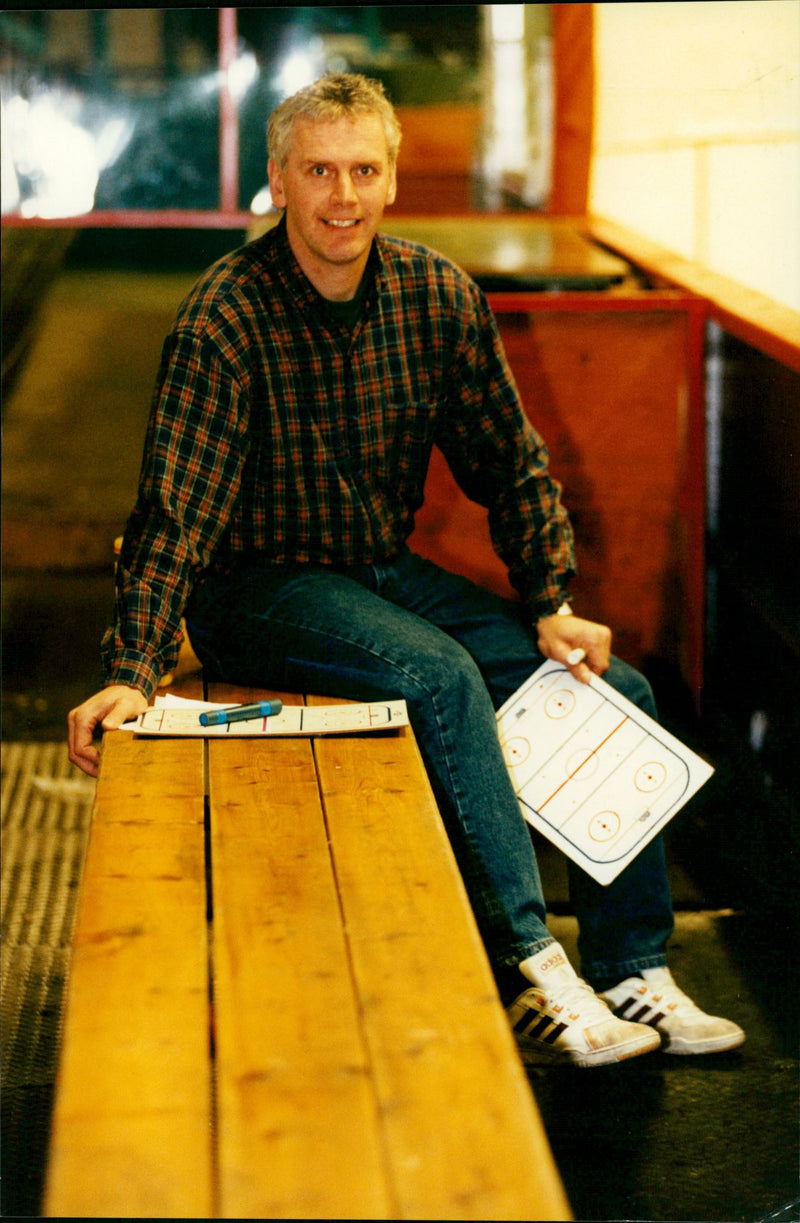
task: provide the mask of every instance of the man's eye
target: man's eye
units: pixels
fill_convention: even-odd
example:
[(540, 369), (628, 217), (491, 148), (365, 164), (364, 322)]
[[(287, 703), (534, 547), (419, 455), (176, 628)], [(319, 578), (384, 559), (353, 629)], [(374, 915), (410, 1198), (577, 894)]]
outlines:
[(326, 167), (319, 165), (313, 167), (312, 172), (313, 175), (320, 177), (324, 175), (326, 171)]
[(366, 166), (361, 166), (359, 169), (359, 174), (364, 177), (371, 176), (374, 172), (374, 167), (368, 165)]

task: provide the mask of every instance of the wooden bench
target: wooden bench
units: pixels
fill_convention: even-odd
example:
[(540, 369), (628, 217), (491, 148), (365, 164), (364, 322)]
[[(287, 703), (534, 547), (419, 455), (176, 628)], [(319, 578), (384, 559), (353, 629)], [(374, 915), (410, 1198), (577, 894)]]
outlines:
[[(411, 731), (307, 739), (145, 739), (123, 732), (106, 735), (78, 912), (53, 1122), (44, 1214), (51, 1217), (131, 1217), (567, 1219), (569, 1208)], [(255, 690), (215, 686), (206, 693), (213, 700), (254, 700)], [(184, 695), (203, 696), (202, 676), (191, 672), (174, 685)]]

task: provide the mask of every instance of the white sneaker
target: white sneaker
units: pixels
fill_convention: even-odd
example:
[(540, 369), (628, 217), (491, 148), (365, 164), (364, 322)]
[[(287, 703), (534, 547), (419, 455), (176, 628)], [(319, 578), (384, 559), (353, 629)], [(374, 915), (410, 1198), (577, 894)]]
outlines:
[(651, 1026), (661, 1035), (663, 1052), (681, 1055), (710, 1053), (730, 1050), (742, 1044), (745, 1039), (745, 1032), (732, 1021), (706, 1014), (677, 986), (668, 967), (644, 969), (640, 976), (630, 977), (601, 995), (616, 1015), (637, 1023)]
[(617, 1062), (649, 1052), (660, 1045), (658, 1033), (645, 1025), (617, 1019), (607, 1006), (573, 970), (560, 944), (551, 944), (519, 966), (520, 970), (534, 985), (520, 994), (507, 1010), (523, 1062), (532, 1065), (557, 1062), (566, 1062), (585, 1067)]

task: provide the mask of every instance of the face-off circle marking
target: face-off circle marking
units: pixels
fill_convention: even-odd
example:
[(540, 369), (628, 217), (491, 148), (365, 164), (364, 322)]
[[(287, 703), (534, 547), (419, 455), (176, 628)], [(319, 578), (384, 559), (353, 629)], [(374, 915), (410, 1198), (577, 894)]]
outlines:
[(620, 817), (616, 812), (608, 810), (600, 812), (593, 816), (589, 823), (588, 828), (589, 835), (594, 842), (605, 842), (610, 840), (618, 833), (620, 826)]
[(638, 768), (634, 777), (634, 783), (637, 789), (642, 792), (652, 792), (660, 788), (666, 779), (666, 768), (660, 761), (646, 763)]
[(510, 738), (503, 743), (502, 747), (507, 766), (512, 767), (520, 765), (528, 759), (531, 751), (530, 742), (523, 737), (519, 736)]
[(560, 719), (565, 717), (572, 713), (576, 705), (575, 695), (567, 689), (562, 689), (552, 693), (547, 699), (545, 703), (545, 712), (548, 717), (552, 719)]

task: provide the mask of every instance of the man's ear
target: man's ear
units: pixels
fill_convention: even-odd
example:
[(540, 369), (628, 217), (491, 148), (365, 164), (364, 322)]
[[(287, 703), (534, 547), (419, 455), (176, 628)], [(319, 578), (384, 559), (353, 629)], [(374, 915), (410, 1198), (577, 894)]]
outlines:
[(389, 189), (388, 189), (386, 201), (386, 206), (390, 206), (395, 202), (397, 191), (397, 185), (396, 164), (392, 164), (389, 171), (390, 177)]
[(277, 208), (284, 208), (286, 205), (286, 199), (283, 184), (283, 175), (279, 165), (272, 157), (268, 161), (268, 175), (270, 194), (273, 206)]

